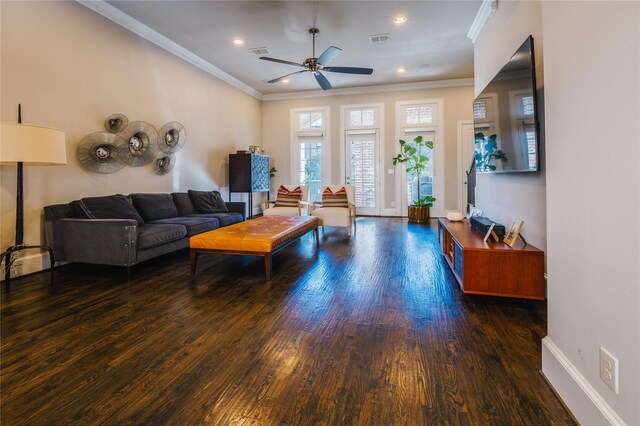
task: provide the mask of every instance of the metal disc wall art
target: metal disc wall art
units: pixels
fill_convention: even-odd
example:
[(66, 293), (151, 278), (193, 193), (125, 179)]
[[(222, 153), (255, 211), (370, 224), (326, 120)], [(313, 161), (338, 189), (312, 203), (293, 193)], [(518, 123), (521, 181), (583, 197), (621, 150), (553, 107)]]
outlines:
[(161, 129), (158, 143), (161, 151), (164, 151), (174, 153), (180, 150), (186, 141), (186, 131), (183, 125), (175, 121), (166, 123)]
[(124, 168), (127, 164), (131, 155), (126, 141), (117, 135), (112, 133), (104, 132), (96, 132), (85, 136), (80, 142), (76, 151), (76, 156), (81, 166), (90, 171), (96, 173), (106, 174), (115, 172)]
[(135, 167), (142, 166), (151, 163), (158, 152), (158, 131), (150, 124), (143, 121), (134, 121), (129, 124), (126, 129), (119, 134), (127, 143), (131, 156), (129, 161), (129, 165)]
[(112, 133), (118, 133), (124, 130), (127, 126), (129, 122), (128, 118), (122, 114), (113, 114), (107, 118), (104, 124), (106, 130)]
[(153, 164), (154, 172), (159, 175), (163, 175), (171, 171), (175, 164), (175, 154), (168, 152), (160, 152), (156, 157)]

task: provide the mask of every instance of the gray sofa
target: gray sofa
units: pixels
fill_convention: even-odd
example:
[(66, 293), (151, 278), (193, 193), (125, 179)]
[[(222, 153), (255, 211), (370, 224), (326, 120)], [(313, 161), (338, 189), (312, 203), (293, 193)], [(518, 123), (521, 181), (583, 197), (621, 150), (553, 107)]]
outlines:
[[(217, 191), (207, 192), (189, 191), (189, 193), (116, 195), (100, 197), (89, 197), (66, 204), (45, 206), (45, 228), (47, 243), (53, 250), (56, 261), (75, 262), (123, 266), (128, 268), (146, 260), (188, 247), (190, 236), (245, 220), (245, 202), (224, 202)], [(203, 202), (202, 195), (216, 194), (216, 199), (209, 204), (206, 196)]]

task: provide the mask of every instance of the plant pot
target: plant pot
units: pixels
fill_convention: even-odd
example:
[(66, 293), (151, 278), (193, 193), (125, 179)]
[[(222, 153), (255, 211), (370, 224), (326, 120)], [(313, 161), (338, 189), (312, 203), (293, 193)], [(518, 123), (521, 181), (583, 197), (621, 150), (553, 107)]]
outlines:
[(408, 211), (409, 223), (428, 223), (430, 217), (429, 214), (430, 213), (429, 206), (409, 206)]

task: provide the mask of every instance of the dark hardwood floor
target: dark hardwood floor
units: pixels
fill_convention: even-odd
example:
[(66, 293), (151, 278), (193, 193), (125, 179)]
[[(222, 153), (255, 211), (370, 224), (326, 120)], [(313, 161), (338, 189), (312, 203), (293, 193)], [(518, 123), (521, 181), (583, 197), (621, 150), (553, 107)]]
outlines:
[(575, 424), (540, 374), (541, 339), (546, 335), (546, 303), (540, 302), (463, 295), (438, 251), (436, 229), (389, 218), (359, 218), (357, 235), (349, 240), (344, 229), (321, 231), (321, 245), (317, 249), (311, 234), (273, 256), (273, 281), (265, 284), (262, 258), (202, 254), (195, 279), (190, 277), (187, 250), (137, 265), (129, 283), (123, 269), (90, 265), (68, 265), (57, 269), (53, 289), (46, 272), (14, 280), (8, 294), (2, 285), (1, 312), (1, 420), (3, 425), (24, 424), (230, 424), (376, 425), (471, 424), (514, 425)]

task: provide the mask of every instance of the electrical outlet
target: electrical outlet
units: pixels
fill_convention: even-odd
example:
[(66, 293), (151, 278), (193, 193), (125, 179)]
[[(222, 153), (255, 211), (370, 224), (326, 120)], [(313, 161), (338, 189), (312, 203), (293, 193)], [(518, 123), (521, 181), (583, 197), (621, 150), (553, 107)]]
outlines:
[(619, 383), (618, 370), (619, 372), (618, 360), (605, 349), (602, 347), (600, 347), (600, 378), (617, 394), (619, 394)]

